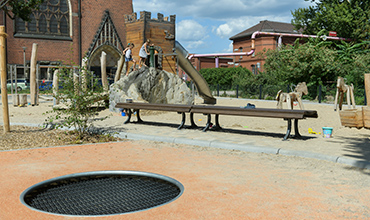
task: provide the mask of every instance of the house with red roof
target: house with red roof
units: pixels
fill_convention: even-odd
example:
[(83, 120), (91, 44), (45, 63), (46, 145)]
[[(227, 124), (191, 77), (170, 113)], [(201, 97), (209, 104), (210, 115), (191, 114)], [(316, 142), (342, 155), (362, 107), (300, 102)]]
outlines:
[[(241, 66), (251, 70), (254, 74), (258, 74), (258, 72), (263, 71), (263, 67), (265, 60), (262, 56), (258, 56), (265, 50), (276, 49), (282, 44), (293, 44), (297, 37), (289, 36), (280, 37), (277, 33), (288, 34), (300, 34), (295, 30), (293, 25), (289, 23), (277, 22), (272, 21), (264, 20), (254, 26), (235, 35), (229, 38), (229, 39), (233, 41), (233, 52), (250, 52), (253, 48), (254, 50), (253, 54), (249, 56), (235, 56), (233, 62), (233, 66)], [(264, 33), (272, 33), (270, 34), (262, 34)]]

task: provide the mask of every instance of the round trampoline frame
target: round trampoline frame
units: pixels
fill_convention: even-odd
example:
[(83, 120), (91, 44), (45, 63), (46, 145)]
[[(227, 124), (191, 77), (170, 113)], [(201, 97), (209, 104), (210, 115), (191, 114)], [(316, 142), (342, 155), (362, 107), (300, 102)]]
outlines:
[[(118, 215), (122, 215), (139, 212), (152, 209), (158, 207), (165, 205), (174, 201), (182, 195), (184, 190), (184, 186), (178, 181), (172, 178), (163, 175), (152, 173), (136, 171), (93, 171), (91, 172), (87, 172), (71, 174), (58, 177), (46, 180), (36, 184), (26, 189), (20, 196), (21, 203), (30, 209), (40, 212), (61, 216), (72, 217), (98, 217)], [(166, 202), (143, 209), (132, 211), (119, 213), (96, 215), (83, 215), (63, 214), (55, 213), (42, 210), (36, 208), (29, 205), (25, 200), (25, 196), (31, 192), (39, 189), (45, 186), (53, 183), (71, 179), (78, 178), (88, 177), (91, 176), (121, 176), (136, 177), (140, 177), (144, 178), (146, 177), (155, 179), (161, 181), (167, 182), (173, 185), (179, 189), (179, 194), (175, 197)]]

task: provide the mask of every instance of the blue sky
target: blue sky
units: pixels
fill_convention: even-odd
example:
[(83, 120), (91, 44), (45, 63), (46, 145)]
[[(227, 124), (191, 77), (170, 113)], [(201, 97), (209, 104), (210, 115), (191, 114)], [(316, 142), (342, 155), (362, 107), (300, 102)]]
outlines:
[(133, 0), (134, 10), (139, 15), (139, 11), (148, 11), (152, 13), (152, 17), (156, 18), (158, 13), (162, 13), (165, 17), (171, 15), (176, 15), (176, 39), (191, 53), (207, 53), (232, 52), (232, 41), (229, 40), (230, 37), (259, 23), (259, 21), (266, 20), (284, 22), (290, 23), (292, 18), (291, 11), (300, 8), (305, 8), (309, 6), (309, 2), (302, 0), (203, 0)]

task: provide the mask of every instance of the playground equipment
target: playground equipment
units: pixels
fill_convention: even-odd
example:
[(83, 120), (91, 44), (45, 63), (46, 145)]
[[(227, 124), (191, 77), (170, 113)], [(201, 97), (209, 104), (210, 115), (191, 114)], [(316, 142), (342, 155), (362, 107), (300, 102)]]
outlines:
[(10, 132), (9, 110), (8, 103), (7, 85), (6, 72), (6, 39), (7, 35), (5, 31), (5, 26), (1, 24), (0, 29), (0, 65), (1, 85), (1, 94), (2, 98), (3, 114), (3, 125), (4, 133)]
[(307, 86), (305, 82), (300, 82), (296, 87), (294, 91), (295, 92), (285, 93), (281, 90), (279, 90), (277, 94), (276, 99), (278, 101), (277, 106), (278, 109), (282, 109), (282, 106), (283, 102), (287, 102), (288, 107), (289, 109), (293, 109), (293, 102), (296, 101), (299, 103), (299, 106), (302, 111), (304, 108), (301, 100), (303, 95), (307, 95), (308, 93), (308, 91)]
[[(362, 127), (369, 128), (370, 128), (370, 74), (365, 74), (364, 78), (365, 84), (365, 90), (367, 98), (367, 106), (363, 106), (362, 108), (356, 109), (355, 107), (353, 93), (353, 85), (351, 86), (345, 85), (343, 81), (343, 78), (338, 78), (338, 81), (337, 88), (338, 86), (337, 95), (338, 98), (338, 93), (341, 93), (341, 98), (339, 106), (341, 111), (339, 111), (342, 126), (349, 127), (364, 128)], [(347, 92), (347, 101), (350, 107), (349, 93), (350, 93), (352, 100), (354, 109), (351, 109), (341, 110), (341, 104), (343, 97), (344, 92)], [(335, 111), (336, 109), (336, 103), (335, 104)], [(337, 97), (335, 101), (336, 102), (337, 102)]]
[(187, 58), (189, 54), (188, 53), (181, 44), (177, 41), (175, 43), (175, 51), (177, 55), (178, 63), (178, 64), (187, 74), (193, 81), (197, 88), (199, 95), (204, 99), (204, 103), (207, 104), (216, 104), (216, 100), (213, 96), (211, 91), (209, 88), (208, 84), (201, 74), (198, 72)]
[(345, 84), (344, 82), (344, 78), (342, 77), (338, 77), (337, 84), (337, 88), (335, 100), (335, 105), (334, 109), (335, 111), (337, 110), (338, 98), (340, 98), (339, 103), (339, 109), (342, 110), (342, 105), (343, 101), (344, 93), (347, 93), (347, 101), (348, 107), (350, 110), (351, 106), (351, 99), (352, 101), (352, 108), (355, 109), (356, 109), (354, 97), (354, 88), (352, 83), (351, 86)]
[(37, 60), (38, 44), (34, 43), (33, 42), (31, 58), (30, 79), (30, 89), (31, 105), (34, 106), (39, 104), (38, 95), (37, 85), (36, 80), (36, 70)]

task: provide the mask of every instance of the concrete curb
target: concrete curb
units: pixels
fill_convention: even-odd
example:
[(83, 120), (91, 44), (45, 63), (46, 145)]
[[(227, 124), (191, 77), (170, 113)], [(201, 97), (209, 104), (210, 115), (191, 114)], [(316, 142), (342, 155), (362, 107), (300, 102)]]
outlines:
[(297, 156), (307, 158), (317, 159), (322, 160), (328, 161), (336, 163), (339, 157), (336, 156), (326, 155), (321, 154), (312, 152), (302, 151), (293, 150), (283, 149), (280, 148), (278, 154), (286, 156)]
[(257, 153), (262, 153), (278, 155), (289, 156), (296, 156), (310, 159), (314, 159), (327, 161), (335, 163), (343, 164), (363, 169), (370, 169), (370, 161), (358, 160), (338, 156), (326, 155), (312, 152), (292, 150), (279, 148), (265, 147), (250, 145), (237, 144), (221, 142), (213, 141), (196, 140), (192, 139), (167, 137), (160, 136), (146, 135), (127, 133), (120, 133), (115, 136), (122, 138), (133, 140), (146, 140), (166, 142), (167, 143), (184, 144), (203, 147), (207, 147), (223, 149), (232, 150), (238, 150), (246, 152)]
[[(120, 132), (120, 133), (113, 135), (122, 139), (137, 140), (145, 140), (179, 144), (184, 144), (203, 147), (208, 147), (231, 150), (238, 150), (246, 152), (257, 153), (262, 153), (279, 155), (288, 156), (296, 156), (305, 158), (322, 160), (336, 163), (343, 164), (355, 167), (362, 169), (370, 169), (370, 161), (352, 159), (347, 157), (327, 155), (311, 152), (269, 147), (265, 147), (250, 145), (229, 143), (213, 141), (208, 141), (182, 138), (166, 137), (162, 136), (146, 135), (124, 132)], [(43, 124), (21, 123), (11, 123), (11, 125), (20, 125), (34, 127), (41, 127)]]
[(258, 153), (277, 154), (279, 149), (277, 148), (265, 147), (261, 147), (250, 145), (235, 144), (231, 143), (217, 142), (211, 142), (210, 148), (211, 147), (223, 149), (234, 150), (238, 150), (248, 152)]
[(339, 157), (337, 161), (337, 163), (348, 165), (359, 168), (364, 169), (370, 169), (370, 162), (368, 161), (361, 160), (357, 160), (341, 157)]

